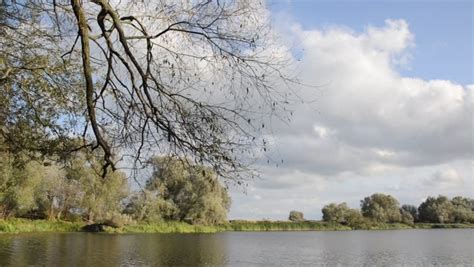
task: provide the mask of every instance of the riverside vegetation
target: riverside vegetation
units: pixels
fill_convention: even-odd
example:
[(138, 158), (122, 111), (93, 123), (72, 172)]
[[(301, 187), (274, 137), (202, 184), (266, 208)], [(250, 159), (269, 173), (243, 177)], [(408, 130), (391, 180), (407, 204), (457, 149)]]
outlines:
[(227, 216), (231, 201), (226, 187), (212, 169), (192, 162), (186, 158), (167, 156), (153, 157), (148, 160), (151, 172), (146, 176), (136, 178), (144, 181), (144, 186), (138, 190), (132, 190), (125, 174), (119, 171), (109, 172), (104, 178), (102, 174), (103, 158), (101, 154), (87, 149), (64, 154), (55, 154), (47, 156), (17, 152), (11, 148), (5, 149), (9, 144), (0, 137), (0, 199), (0, 232), (30, 232), (53, 231), (69, 232), (82, 230), (84, 226), (92, 224), (106, 225), (105, 231), (116, 233), (143, 232), (178, 232), (182, 233), (232, 231), (315, 230), (387, 229), (422, 228), (448, 228), (471, 227), (474, 222), (474, 199), (458, 196), (451, 199), (444, 196), (429, 197), (417, 207), (410, 205), (402, 205), (392, 196), (378, 193), (364, 198), (359, 209), (350, 208), (346, 203), (332, 203), (322, 207), (323, 221), (309, 221), (304, 219), (303, 213), (295, 210), (291, 211), (287, 221), (228, 221)]
[[(0, 232), (77, 231), (87, 224), (108, 225), (107, 232), (209, 232), (229, 230), (311, 230), (362, 229), (410, 227), (419, 223), (473, 223), (472, 200), (460, 197), (449, 199), (445, 197), (429, 198), (419, 207), (399, 206), (395, 199), (380, 194), (364, 199), (360, 212), (343, 204), (331, 204), (323, 209), (324, 222), (305, 221), (302, 213), (292, 212), (292, 222), (246, 221), (227, 222), (227, 213), (231, 203), (227, 190), (218, 177), (241, 185), (249, 168), (245, 159), (253, 156), (257, 150), (266, 151), (265, 124), (259, 119), (264, 114), (278, 114), (290, 120), (293, 113), (287, 107), (294, 98), (290, 85), (298, 82), (282, 72), (289, 63), (275, 48), (273, 34), (266, 20), (257, 20), (266, 9), (261, 3), (249, 1), (234, 5), (223, 5), (217, 1), (206, 1), (191, 8), (186, 0), (170, 5), (165, 1), (150, 1), (145, 5), (139, 1), (125, 1), (117, 3), (101, 0), (84, 3), (78, 0), (67, 2), (30, 0), (26, 1), (0, 1), (0, 185)], [(149, 167), (153, 174), (136, 178), (145, 184), (140, 190), (132, 190), (125, 174), (118, 170), (118, 161), (134, 162), (132, 170)], [(150, 10), (154, 10), (152, 16), (134, 16)], [(162, 156), (149, 158), (153, 151)], [(280, 88), (278, 81), (289, 86)]]
[(92, 224), (106, 225), (105, 231), (115, 233), (144, 232), (182, 233), (232, 231), (320, 230), (381, 229), (426, 228), (448, 228), (471, 227), (474, 222), (474, 200), (460, 196), (450, 199), (444, 196), (429, 197), (417, 207), (410, 205), (401, 205), (393, 196), (377, 193), (365, 198), (361, 202), (360, 210), (351, 208), (345, 203), (332, 203), (322, 207), (323, 221), (309, 221), (304, 219), (303, 213), (295, 210), (290, 212), (288, 221), (227, 221), (227, 215), (231, 202), (227, 189), (213, 170), (202, 165), (191, 163), (188, 159), (169, 156), (153, 157), (148, 160), (151, 172), (147, 177), (143, 177), (144, 185), (140, 190), (131, 190), (125, 174), (119, 171), (109, 172), (104, 178), (101, 171), (103, 159), (99, 153), (89, 150), (83, 150), (61, 156), (35, 157), (21, 153), (0, 152), (0, 232), (32, 232), (55, 231), (62, 232), (81, 231), (84, 226)]
[(227, 215), (231, 202), (226, 188), (222, 185), (213, 171), (200, 165), (194, 165), (183, 159), (171, 157), (155, 157), (149, 160), (153, 170), (141, 191), (131, 191), (124, 174), (119, 172), (109, 173), (105, 180), (98, 171), (101, 159), (93, 153), (86, 154), (82, 152), (65, 160), (63, 167), (59, 168), (59, 162), (45, 161), (28, 161), (18, 165), (17, 158), (8, 158), (7, 164), (1, 165), (2, 190), (0, 194), (0, 232), (7, 233), (34, 232), (74, 232), (83, 230), (86, 225), (93, 223), (108, 225), (104, 230), (110, 233), (210, 233), (224, 231), (271, 231), (380, 229), (445, 228), (465, 228), (474, 226), (474, 200), (462, 197), (447, 198), (443, 196), (429, 197), (417, 207), (410, 205), (401, 205), (393, 196), (377, 193), (361, 200), (361, 210), (351, 208), (345, 203), (331, 203), (322, 208), (323, 221), (305, 220), (303, 213), (295, 210), (291, 211), (287, 221), (263, 221), (227, 220)]

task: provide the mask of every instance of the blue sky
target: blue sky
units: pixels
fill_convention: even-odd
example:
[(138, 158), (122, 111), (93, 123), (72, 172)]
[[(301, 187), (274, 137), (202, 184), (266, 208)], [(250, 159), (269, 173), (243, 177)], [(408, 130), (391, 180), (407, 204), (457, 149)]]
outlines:
[(410, 24), (410, 31), (414, 32), (416, 45), (412, 52), (414, 60), (411, 61), (409, 67), (400, 69), (401, 73), (407, 76), (415, 76), (427, 79), (447, 79), (463, 84), (473, 83), (473, 18), (474, 6), (473, 1), (330, 1), (305, 0), (285, 1), (275, 0), (268, 2), (273, 14), (283, 13), (289, 15), (305, 29), (311, 29), (317, 27), (327, 27), (333, 25), (343, 25), (357, 31), (363, 31), (367, 25), (379, 26), (383, 25), (385, 19), (404, 19)]
[(395, 1), (371, 2), (349, 1), (289, 1), (272, 1), (268, 4), (275, 29), (285, 35), (282, 43), (297, 61), (300, 78), (305, 84), (318, 85), (317, 89), (306, 88), (301, 90), (301, 99), (317, 99), (313, 102), (294, 106), (294, 116), (291, 124), (274, 126), (270, 151), (286, 163), (276, 169), (270, 166), (258, 166), (261, 172), (261, 179), (251, 182), (245, 195), (239, 190), (232, 190), (233, 205), (230, 212), (230, 218), (259, 219), (286, 219), (289, 211), (294, 209), (303, 211), (307, 218), (318, 219), (321, 215), (320, 209), (328, 203), (346, 201), (351, 207), (358, 208), (360, 199), (377, 192), (393, 195), (403, 204), (418, 204), (428, 196), (446, 195), (450, 197), (458, 195), (474, 197), (473, 124), (474, 91), (473, 76), (473, 2)]

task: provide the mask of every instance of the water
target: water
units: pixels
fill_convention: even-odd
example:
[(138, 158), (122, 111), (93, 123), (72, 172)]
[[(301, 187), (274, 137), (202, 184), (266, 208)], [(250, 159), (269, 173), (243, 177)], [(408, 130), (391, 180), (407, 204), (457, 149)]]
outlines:
[(50, 265), (61, 266), (116, 266), (120, 265), (209, 266), (309, 266), (321, 265), (334, 266), (340, 265), (363, 266), (427, 266), (431, 265), (442, 266), (474, 266), (474, 229), (434, 229), (430, 230), (304, 232), (230, 232), (214, 234), (132, 234), (118, 235), (83, 233), (46, 233), (11, 235), (0, 234), (0, 266)]

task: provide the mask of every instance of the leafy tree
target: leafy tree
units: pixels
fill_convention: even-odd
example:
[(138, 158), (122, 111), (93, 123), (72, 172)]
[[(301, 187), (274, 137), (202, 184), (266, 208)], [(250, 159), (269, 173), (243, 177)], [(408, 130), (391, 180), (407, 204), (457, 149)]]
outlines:
[(362, 216), (361, 212), (357, 209), (350, 209), (346, 212), (345, 217), (345, 222), (344, 224), (349, 226), (353, 228), (354, 229), (366, 229), (370, 228), (370, 224), (371, 224), (367, 219)]
[(333, 203), (329, 204), (323, 207), (322, 212), (324, 221), (341, 223), (343, 224), (347, 222), (347, 216), (350, 209), (345, 202), (339, 204)]
[(347, 204), (344, 202), (339, 204), (333, 203), (327, 205), (323, 207), (322, 211), (323, 215), (323, 220), (329, 222), (333, 222), (338, 223), (352, 227), (354, 229), (364, 229), (368, 228), (368, 222), (362, 215), (359, 210), (349, 208)]
[[(13, 160), (9, 153), (5, 153), (0, 152), (0, 218), (5, 218), (11, 216), (13, 211), (15, 207), (15, 203), (12, 198), (14, 191), (13, 187), (16, 183), (14, 175)], [(2, 144), (0, 142), (0, 147)]]
[(446, 197), (441, 195), (436, 198), (432, 197), (428, 197), (425, 201), (421, 203), (418, 209), (419, 216), (420, 222), (439, 223), (449, 223), (454, 222), (454, 217), (453, 210), (454, 212), (454, 207), (450, 200)]
[(415, 222), (415, 219), (414, 219), (412, 214), (408, 211), (404, 209), (400, 209), (401, 218), (401, 222), (407, 224), (411, 225), (412, 224)]
[(154, 191), (158, 192), (158, 196), (170, 204), (176, 212), (171, 214), (165, 214), (164, 219), (185, 221), (198, 224), (213, 224), (225, 222), (227, 219), (227, 213), (230, 206), (230, 198), (227, 191), (219, 182), (216, 174), (210, 169), (203, 166), (195, 165), (190, 164), (186, 159), (170, 157), (158, 157), (152, 159), (153, 172), (152, 176), (147, 182), (146, 189), (150, 191)]
[(304, 216), (303, 212), (292, 210), (291, 212), (290, 210), (289, 216), (289, 220), (295, 222), (300, 222), (305, 220), (304, 217)]
[(55, 34), (49, 31), (47, 27), (40, 27), (42, 20), (46, 19), (40, 11), (42, 7), (40, 1), (7, 1), (0, 3), (0, 68), (0, 86), (2, 90), (0, 97), (0, 140), (3, 144), (2, 148), (11, 152), (13, 157), (29, 156), (23, 159), (34, 158), (40, 160), (43, 155), (50, 155), (59, 151), (63, 151), (61, 144), (64, 138), (75, 135), (76, 130), (82, 132), (82, 129), (76, 128), (81, 113), (84, 109), (83, 98), (83, 91), (79, 89), (83, 79), (76, 71), (79, 67), (75, 56), (68, 59), (61, 58), (63, 47), (61, 43), (50, 37)]
[(474, 210), (474, 199), (467, 198), (460, 196), (455, 196), (451, 201), (453, 205), (464, 208), (472, 210)]
[[(400, 208), (402, 209), (401, 212), (405, 211), (411, 214), (411, 216), (415, 222), (418, 221), (418, 211), (417, 207), (412, 205), (405, 204)], [(402, 216), (403, 218), (403, 213)]]
[(100, 175), (101, 163), (97, 156), (82, 152), (68, 159), (65, 166), (59, 166), (60, 162), (41, 161), (31, 160), (22, 165), (8, 164), (1, 164), (2, 179), (7, 179), (2, 182), (3, 191), (0, 195), (0, 205), (3, 218), (12, 215), (33, 218), (60, 219), (78, 215), (83, 216), (90, 221), (105, 220), (121, 212), (122, 208), (121, 204), (123, 199), (128, 195), (128, 184), (123, 173), (117, 172), (109, 173), (105, 179)]
[(15, 126), (4, 131), (17, 144), (35, 147), (37, 143), (27, 136), (36, 136), (42, 141), (46, 135), (84, 137), (86, 144), (80, 145), (101, 150), (104, 177), (108, 169), (115, 169), (115, 160), (120, 152), (128, 151), (121, 156), (131, 157), (137, 166), (155, 152), (185, 156), (211, 167), (220, 176), (239, 180), (239, 175), (247, 170), (241, 152), (251, 156), (256, 152), (255, 147), (265, 146), (266, 141), (256, 138), (265, 125), (258, 121), (262, 114), (274, 114), (285, 111), (292, 92), (273, 85), (278, 81), (292, 82), (283, 71), (288, 62), (283, 51), (274, 43), (265, 6), (261, 2), (248, 0), (202, 1), (111, 1), (103, 0), (85, 1), (75, 0), (69, 1), (53, 0), (7, 1), (0, 3), (0, 79), (6, 86), (6, 98), (0, 112), (5, 111)]
[(474, 201), (473, 199), (465, 198), (460, 196), (456, 196), (450, 201), (453, 205), (453, 212), (454, 222), (461, 223), (463, 223), (474, 222)]
[(375, 193), (369, 197), (364, 198), (364, 200), (361, 200), (361, 211), (364, 217), (370, 218), (378, 222), (389, 222), (391, 223), (396, 222), (400, 222), (402, 218), (400, 211), (399, 202), (392, 196), (379, 193)]
[(124, 213), (130, 215), (134, 219), (139, 221), (154, 222), (177, 217), (176, 214), (178, 213), (177, 206), (170, 202), (165, 200), (161, 197), (157, 191), (152, 191), (145, 189), (131, 195), (128, 201), (124, 210)]
[(106, 174), (106, 177), (102, 177), (100, 170), (102, 169), (102, 159), (97, 155), (93, 153), (88, 154), (80, 153), (72, 160), (67, 168), (67, 178), (76, 181), (79, 185), (80, 203), (78, 208), (88, 222), (106, 221), (123, 210), (123, 202), (128, 195), (128, 182), (124, 174), (118, 171)]

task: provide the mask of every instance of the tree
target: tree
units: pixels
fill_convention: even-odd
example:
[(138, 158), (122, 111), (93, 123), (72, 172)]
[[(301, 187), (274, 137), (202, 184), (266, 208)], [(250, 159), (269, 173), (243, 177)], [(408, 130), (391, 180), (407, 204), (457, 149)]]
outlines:
[(339, 204), (333, 203), (329, 204), (323, 207), (322, 212), (324, 221), (333, 222), (335, 222), (343, 224), (347, 222), (347, 216), (350, 209), (345, 202)]
[(450, 200), (446, 197), (441, 195), (436, 198), (432, 197), (428, 197), (425, 201), (421, 203), (418, 209), (419, 216), (420, 222), (439, 223), (447, 223), (454, 222), (453, 213), (454, 207)]
[(25, 163), (30, 157), (41, 161), (43, 156), (65, 151), (62, 142), (69, 137), (77, 134), (77, 123), (83, 110), (83, 92), (79, 89), (83, 78), (75, 72), (79, 67), (75, 54), (68, 59), (61, 58), (62, 44), (56, 40), (60, 37), (41, 23), (45, 18), (40, 10), (47, 7), (42, 6), (40, 1), (7, 1), (0, 2), (0, 67), (0, 86), (2, 90), (0, 97), (0, 140), (3, 144), (1, 150), (10, 152), (13, 157), (22, 157), (23, 162), (19, 162), (17, 158), (16, 163)]
[(409, 224), (410, 225), (414, 223), (415, 221), (415, 220), (412, 214), (408, 211), (404, 209), (400, 209), (401, 218), (401, 222), (405, 224)]
[(359, 210), (349, 208), (347, 204), (344, 202), (339, 204), (333, 203), (327, 205), (323, 207), (322, 211), (323, 215), (323, 221), (338, 223), (352, 227), (354, 229), (358, 229), (367, 228), (367, 221), (362, 215)]
[[(172, 154), (188, 157), (197, 163), (212, 167), (219, 176), (240, 180), (239, 175), (247, 169), (242, 154), (251, 156), (268, 143), (257, 136), (265, 125), (258, 121), (262, 114), (275, 114), (285, 110), (292, 93), (288, 90), (279, 90), (275, 85), (278, 79), (284, 84), (292, 82), (283, 71), (288, 64), (285, 51), (273, 43), (273, 38), (265, 8), (259, 1), (247, 0), (209, 1), (124, 1), (112, 2), (105, 0), (79, 1), (34, 0), (30, 1), (3, 1), (1, 12), (3, 19), (1, 24), (2, 40), (0, 47), (5, 64), (0, 67), (2, 81), (11, 83), (17, 80), (14, 75), (37, 75), (33, 84), (41, 85), (27, 90), (34, 98), (23, 97), (32, 112), (45, 115), (26, 122), (45, 123), (38, 130), (40, 134), (50, 133), (49, 129), (65, 129), (63, 136), (83, 136), (85, 143), (79, 147), (100, 148), (103, 159), (103, 176), (109, 168), (116, 169), (116, 158), (131, 157), (136, 165), (142, 165), (149, 156), (156, 153)], [(73, 118), (71, 128), (62, 124), (64, 118)], [(11, 85), (13, 94), (20, 95), (19, 85)], [(64, 84), (68, 90), (55, 90)], [(30, 61), (31, 54), (32, 65), (24, 64)]]
[(368, 229), (370, 224), (362, 215), (358, 209), (349, 209), (346, 214), (345, 217), (345, 224), (353, 228), (354, 229)]
[(122, 202), (128, 195), (128, 184), (123, 173), (119, 172), (110, 173), (103, 179), (100, 172), (102, 166), (98, 155), (84, 151), (75, 153), (74, 157), (53, 161), (46, 160), (42, 161), (34, 160), (25, 161), (24, 164), (16, 165), (14, 161), (0, 164), (1, 179), (5, 179), (2, 183), (2, 192), (0, 196), (0, 209), (3, 218), (13, 215), (21, 217), (51, 219), (71, 219), (70, 217), (82, 216), (89, 221), (103, 221), (111, 218), (122, 211)]
[(465, 223), (474, 222), (474, 200), (472, 199), (466, 198), (459, 196), (455, 196), (451, 201), (454, 207), (453, 212), (454, 222), (459, 223)]
[(157, 191), (144, 189), (131, 195), (127, 202), (126, 206), (124, 210), (124, 214), (130, 215), (134, 219), (138, 221), (152, 222), (163, 221), (163, 220), (175, 218), (178, 211), (176, 205), (175, 205), (169, 201), (164, 200)]
[(155, 191), (161, 199), (169, 203), (173, 208), (166, 208), (176, 211), (170, 214), (165, 214), (164, 218), (170, 220), (177, 220), (184, 221), (196, 224), (213, 224), (222, 223), (227, 220), (227, 214), (231, 202), (226, 189), (221, 185), (216, 174), (210, 169), (200, 165), (191, 165), (187, 159), (171, 157), (156, 157), (151, 160), (153, 168), (153, 174), (146, 184), (146, 189), (150, 191)]
[(399, 202), (392, 196), (379, 193), (375, 193), (369, 197), (364, 198), (364, 200), (361, 200), (361, 211), (363, 216), (370, 218), (378, 222), (388, 222), (392, 223), (401, 221), (401, 215), (400, 211)]
[(305, 220), (304, 217), (304, 216), (303, 212), (292, 210), (291, 212), (290, 210), (289, 216), (289, 220), (295, 222), (301, 222)]
[(106, 177), (103, 178), (100, 171), (103, 165), (102, 158), (96, 153), (91, 152), (89, 153), (77, 153), (75, 158), (71, 159), (66, 169), (67, 180), (77, 181), (78, 186), (77, 191), (80, 195), (79, 204), (77, 208), (82, 216), (89, 222), (102, 222), (110, 219), (116, 215), (122, 212), (124, 201), (127, 196), (129, 191), (127, 179), (124, 173), (118, 171), (111, 173), (107, 173)]
[[(401, 213), (402, 211), (402, 210), (407, 212), (410, 213), (411, 217), (413, 218), (414, 222), (418, 221), (418, 211), (417, 207), (412, 205), (404, 204), (401, 208)], [(402, 212), (402, 216), (403, 218), (403, 214)]]

